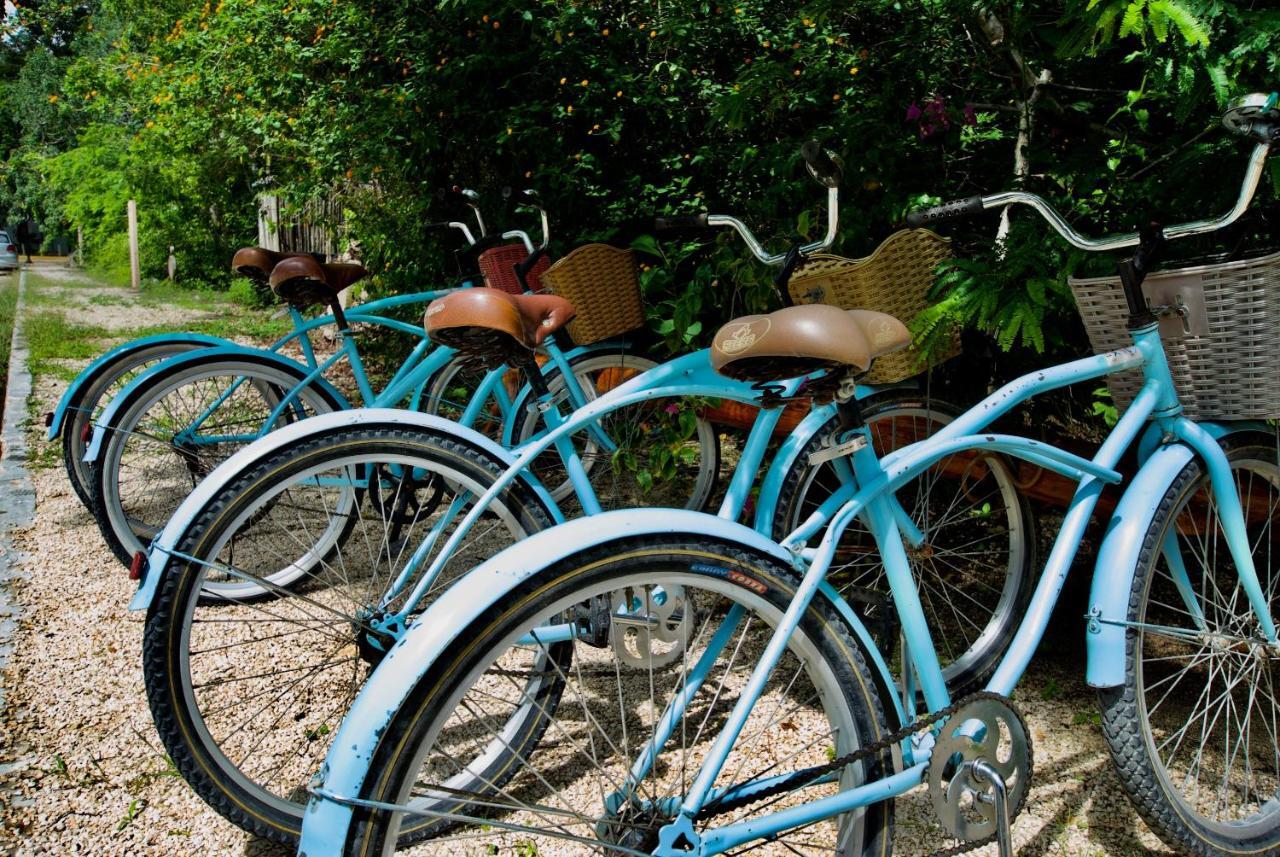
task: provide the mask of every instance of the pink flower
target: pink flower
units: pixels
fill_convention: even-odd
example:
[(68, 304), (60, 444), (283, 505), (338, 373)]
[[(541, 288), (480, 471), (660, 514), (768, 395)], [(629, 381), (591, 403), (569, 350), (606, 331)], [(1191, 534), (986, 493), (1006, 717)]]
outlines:
[(667, 405), (664, 410), (667, 414), (672, 415), (679, 413), (679, 408), (676, 404), (672, 403)]
[(920, 118), (923, 113), (914, 101), (909, 106), (906, 113), (906, 121), (914, 121)]
[(963, 109), (964, 119), (965, 124), (968, 125), (973, 126), (977, 124), (976, 111), (973, 104), (966, 104)]

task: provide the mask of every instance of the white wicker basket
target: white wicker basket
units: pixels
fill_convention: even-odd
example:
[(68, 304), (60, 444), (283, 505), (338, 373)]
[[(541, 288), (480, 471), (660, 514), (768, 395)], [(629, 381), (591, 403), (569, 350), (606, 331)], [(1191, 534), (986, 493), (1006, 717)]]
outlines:
[[(1194, 419), (1280, 419), (1280, 252), (1258, 258), (1165, 271), (1149, 275), (1142, 286), (1149, 305), (1157, 312), (1169, 365), (1186, 414)], [(1093, 348), (1098, 354), (1132, 344), (1126, 329), (1127, 307), (1118, 277), (1069, 280)], [(1141, 386), (1141, 374), (1135, 371), (1109, 376), (1108, 383), (1116, 405), (1128, 406)]]

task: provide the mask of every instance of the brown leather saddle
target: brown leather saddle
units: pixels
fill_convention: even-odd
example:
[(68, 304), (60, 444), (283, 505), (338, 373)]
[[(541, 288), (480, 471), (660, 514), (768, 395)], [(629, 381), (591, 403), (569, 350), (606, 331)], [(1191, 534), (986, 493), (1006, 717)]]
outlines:
[(811, 304), (784, 308), (768, 314), (738, 318), (722, 326), (714, 336), (711, 357), (712, 366), (717, 372), (736, 379), (755, 382), (777, 381), (828, 369), (830, 374), (849, 367), (858, 375), (868, 370), (876, 357), (906, 348), (912, 341), (906, 326), (891, 315), (867, 310), (844, 310), (829, 305)]
[(279, 262), (303, 254), (288, 252), (279, 252), (260, 247), (247, 247), (239, 250), (235, 253), (232, 263), (232, 269), (259, 285), (268, 286), (271, 272)]
[(508, 363), (520, 366), (529, 360), (533, 351), (549, 336), (573, 319), (576, 311), (569, 301), (554, 295), (514, 295), (492, 288), (471, 288), (460, 290), (432, 301), (426, 309), (424, 321), (426, 332), (431, 339), (492, 366)]
[(362, 265), (354, 263), (320, 263), (308, 255), (296, 255), (279, 261), (272, 270), (269, 279), (270, 286), (277, 296), (295, 307), (332, 304), (341, 292), (369, 274)]

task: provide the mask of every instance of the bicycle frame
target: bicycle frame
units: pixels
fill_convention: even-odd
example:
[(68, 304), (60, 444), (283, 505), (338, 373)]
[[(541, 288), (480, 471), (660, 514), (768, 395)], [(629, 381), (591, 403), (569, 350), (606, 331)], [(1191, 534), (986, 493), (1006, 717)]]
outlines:
[[(417, 580), (402, 606), (374, 624), (390, 634), (402, 633), (458, 545), (489, 506), (539, 455), (554, 446), (566, 464), (569, 479), (587, 515), (599, 514), (601, 509), (592, 484), (569, 438), (574, 432), (598, 426), (599, 418), (629, 405), (662, 398), (707, 396), (759, 406), (760, 390), (753, 385), (721, 376), (712, 369), (708, 350), (701, 350), (661, 365), (639, 375), (564, 417), (554, 405), (544, 411), (548, 430), (515, 450), (518, 454), (514, 463), (475, 503), (424, 570), (423, 564), (432, 554), (443, 526), (437, 528), (420, 543), (383, 599), (382, 608), (399, 599), (411, 581)], [(783, 408), (762, 408), (746, 440), (717, 516), (733, 522), (742, 517)], [(805, 441), (834, 414), (834, 406), (818, 407), (796, 431)], [(906, 512), (894, 501), (894, 517), (911, 533), (919, 534)], [(773, 461), (770, 475), (792, 464), (800, 446), (788, 439), (787, 443), (796, 449), (794, 455)], [(781, 382), (784, 396), (793, 396), (804, 386), (804, 377)], [(878, 392), (878, 387), (858, 386), (855, 394), (860, 400)], [(772, 516), (762, 522), (756, 518), (762, 533), (768, 535), (772, 526)], [(780, 482), (781, 474), (765, 481)], [(557, 508), (557, 523), (564, 514)]]
[[(1148, 418), (1165, 443), (1148, 456), (1121, 505), (1154, 507), (1164, 489), (1192, 454), (1205, 459), (1224, 520), (1236, 515), (1238, 525), (1226, 525), (1240, 576), (1269, 642), (1276, 644), (1276, 628), (1267, 610), (1243, 534), (1243, 521), (1226, 461), (1215, 440), (1238, 427), (1194, 423), (1181, 415), (1156, 325), (1133, 331), (1134, 346), (1029, 374), (1006, 385), (929, 438), (878, 458), (868, 445), (851, 456), (856, 481), (838, 491), (780, 544), (722, 518), (691, 512), (617, 512), (575, 522), (532, 538), (475, 569), (418, 618), (374, 673), (341, 726), (317, 783), (304, 825), (302, 847), (308, 853), (324, 853), (341, 841), (378, 735), (398, 699), (457, 633), (458, 616), (479, 615), (555, 558), (566, 554), (566, 538), (575, 550), (647, 533), (703, 533), (789, 561), (804, 573), (803, 580), (740, 699), (661, 838), (661, 855), (710, 854), (898, 796), (920, 784), (927, 773), (932, 737), (900, 744), (902, 768), (884, 779), (751, 820), (696, 832), (692, 820), (704, 804), (741, 793), (732, 789), (713, 792), (711, 786), (761, 689), (804, 611), (815, 596), (837, 602), (868, 649), (882, 689), (898, 686), (861, 622), (824, 579), (843, 530), (859, 516), (869, 526), (881, 550), (910, 655), (905, 667), (922, 690), (927, 708), (933, 711), (950, 703), (904, 548), (893, 492), (948, 455), (967, 450), (987, 450), (1021, 458), (1076, 480), (1079, 484), (1024, 619), (987, 688), (1007, 695), (1017, 683), (1039, 643), (1103, 486), (1122, 482), (1115, 466), (1123, 452), (1141, 436)], [(1141, 391), (1091, 460), (1038, 441), (983, 432), (986, 426), (1032, 396), (1079, 382), (1141, 367), (1145, 380)], [(1128, 589), (1123, 580), (1109, 584), (1110, 600), (1095, 605), (1090, 630), (1090, 665), (1122, 657)], [(915, 691), (890, 696), (899, 721), (910, 721)], [(632, 380), (609, 395), (637, 400), (644, 394)], [(683, 715), (677, 704), (660, 718), (670, 731)], [(649, 759), (634, 762), (633, 775), (642, 776)], [(740, 786), (751, 791), (769, 786), (771, 779)], [(824, 534), (815, 549), (806, 546), (819, 532)], [(561, 426), (541, 441), (571, 429)], [(513, 470), (533, 456), (524, 453)]]
[[(902, 628), (907, 657), (905, 669), (913, 673), (930, 712), (944, 708), (950, 701), (895, 516), (887, 503), (892, 491), (945, 457), (959, 451), (989, 449), (1029, 461), (1073, 479), (1079, 484), (1024, 618), (986, 690), (1010, 695), (1038, 646), (1103, 486), (1122, 481), (1114, 466), (1137, 437), (1150, 417), (1164, 436), (1204, 458), (1225, 533), (1243, 587), (1268, 643), (1277, 645), (1276, 630), (1252, 560), (1239, 501), (1224, 454), (1210, 433), (1182, 415), (1157, 328), (1154, 324), (1132, 332), (1135, 346), (1030, 374), (1011, 383), (927, 439), (877, 459), (869, 444), (852, 455), (858, 485), (844, 488), (781, 544), (810, 559), (801, 585), (682, 802), (678, 817), (664, 830), (659, 855), (676, 855), (673, 843), (679, 836), (700, 844), (699, 854), (716, 854), (750, 841), (830, 817), (898, 795), (919, 784), (927, 771), (929, 742), (915, 752), (904, 746), (905, 769), (885, 779), (786, 810), (697, 834), (691, 821), (710, 800), (724, 797), (710, 789), (762, 688), (831, 565), (840, 536), (855, 517), (862, 516), (877, 542)], [(1143, 388), (1091, 460), (1024, 438), (977, 433), (1013, 407), (1041, 392), (1137, 367), (1144, 371)], [(825, 524), (825, 532), (816, 550), (805, 550), (805, 542)], [(1180, 587), (1191, 610), (1190, 582)], [(749, 784), (752, 789), (767, 787), (768, 780)], [(1146, 497), (1148, 503), (1158, 502), (1160, 493)], [(832, 516), (825, 510), (841, 502)], [(1170, 563), (1176, 576), (1181, 563)], [(1115, 651), (1096, 652), (1105, 658)]]
[[(418, 410), (425, 385), (457, 355), (453, 349), (432, 344), (421, 327), (377, 314), (393, 307), (425, 303), (454, 290), (450, 289), (396, 296), (358, 307), (346, 315), (349, 322), (375, 325), (414, 335), (421, 339), (382, 391), (374, 392), (350, 329), (340, 330), (340, 348), (322, 361), (318, 361), (307, 337), (310, 332), (335, 322), (331, 314), (305, 321), (294, 307), (289, 307), (297, 329), (265, 350), (293, 368), (299, 365), (278, 354), (285, 345), (296, 340), (301, 346), (307, 367), (296, 385), (275, 405), (260, 429), (250, 434), (229, 436), (200, 434), (199, 427), (237, 390), (244, 379), (234, 382), (180, 433), (184, 440), (194, 446), (228, 443), (249, 443), (269, 433), (292, 410), (297, 408), (300, 393), (312, 385), (327, 384), (323, 377), (330, 368), (344, 360), (349, 362), (361, 397), (366, 407), (384, 407), (405, 403)], [(138, 376), (106, 407), (98, 419), (84, 459), (96, 462), (108, 430), (114, 423), (117, 412), (134, 390), (150, 382), (151, 374), (178, 361), (200, 361), (243, 353), (248, 349), (232, 344), (192, 352), (166, 361)], [(509, 423), (514, 413), (512, 399), (502, 381), (507, 368), (503, 367), (489, 372), (457, 422), (471, 427), (492, 398), (504, 423)], [(609, 348), (601, 345), (578, 347), (563, 352), (549, 336), (545, 347), (552, 366), (565, 378), (566, 388), (574, 404), (585, 403), (585, 394), (570, 368), (571, 361), (585, 354)], [(607, 449), (611, 441), (597, 432)]]

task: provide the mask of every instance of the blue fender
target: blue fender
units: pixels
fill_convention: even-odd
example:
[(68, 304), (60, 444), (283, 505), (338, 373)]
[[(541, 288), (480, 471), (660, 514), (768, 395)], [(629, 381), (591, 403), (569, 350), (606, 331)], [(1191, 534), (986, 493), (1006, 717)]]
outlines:
[[(382, 408), (360, 408), (319, 415), (278, 429), (239, 450), (213, 470), (184, 500), (150, 546), (146, 571), (128, 607), (131, 612), (148, 609), (168, 564), (170, 553), (181, 540), (190, 524), (202, 513), (213, 496), (245, 470), (254, 466), (256, 462), (289, 446), (306, 442), (306, 438), (338, 428), (350, 428), (362, 426), (397, 428), (407, 427), (446, 432), (483, 450), (497, 461), (509, 467), (514, 460), (514, 455), (483, 434), (442, 417), (409, 410)], [(548, 492), (532, 475), (525, 475), (525, 481), (557, 516), (558, 511)]]
[[(337, 732), (314, 786), (323, 793), (339, 798), (358, 797), (381, 733), (417, 681), (431, 669), (437, 657), (473, 620), (495, 607), (512, 589), (566, 555), (609, 542), (651, 534), (669, 537), (686, 533), (721, 540), (760, 552), (792, 567), (795, 558), (776, 544), (748, 527), (704, 513), (669, 509), (616, 510), (575, 520), (538, 533), (501, 552), (460, 579), (414, 621), (404, 636), (394, 645), (361, 690)], [(315, 794), (307, 805), (298, 855), (316, 856), (341, 853), (352, 817), (350, 806)], [(863, 623), (847, 606), (841, 611), (862, 641), (886, 688), (895, 686), (887, 666), (879, 656)], [(820, 591), (839, 606), (843, 601), (825, 584)]]
[(56, 438), (60, 432), (67, 413), (77, 399), (82, 388), (96, 379), (101, 371), (108, 365), (129, 352), (147, 348), (160, 343), (173, 342), (193, 343), (210, 347), (235, 346), (231, 341), (217, 337), (191, 333), (159, 334), (126, 342), (106, 352), (87, 366), (71, 383), (62, 396), (51, 418), (47, 437), (50, 441)]
[[(114, 424), (118, 412), (138, 389), (150, 383), (155, 376), (190, 363), (198, 363), (225, 357), (248, 357), (263, 363), (273, 364), (284, 371), (294, 373), (300, 382), (315, 370), (273, 352), (233, 345), (199, 350), (171, 358), (158, 364), (133, 380), (106, 407), (95, 424), (92, 440), (83, 459), (88, 462), (96, 461), (109, 428)], [(343, 394), (322, 376), (317, 376), (310, 382), (318, 388), (342, 410), (350, 409), (351, 405)]]
[[(1098, 553), (1090, 594), (1086, 636), (1088, 658), (1086, 678), (1088, 684), (1097, 688), (1116, 687), (1125, 681), (1125, 643), (1129, 601), (1144, 538), (1154, 519), (1159, 502), (1173, 481), (1196, 453), (1184, 443), (1161, 443), (1162, 435), (1158, 423), (1153, 422), (1145, 431), (1139, 445), (1139, 455), (1142, 466), (1118, 503)], [(1196, 423), (1216, 440), (1231, 434), (1261, 431), (1271, 436), (1272, 428), (1256, 420), (1224, 423)]]

